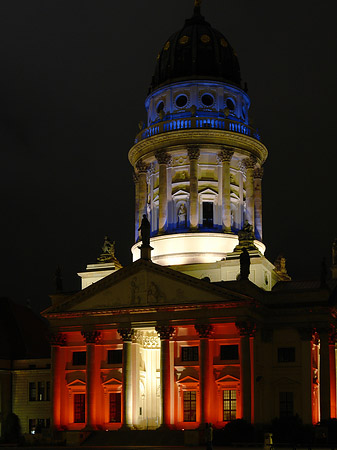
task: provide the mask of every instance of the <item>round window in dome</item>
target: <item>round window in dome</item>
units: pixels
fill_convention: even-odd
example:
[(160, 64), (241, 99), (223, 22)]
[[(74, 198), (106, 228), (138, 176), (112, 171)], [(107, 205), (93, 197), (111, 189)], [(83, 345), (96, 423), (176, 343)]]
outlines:
[(180, 108), (184, 107), (187, 103), (188, 99), (186, 95), (182, 94), (177, 97), (175, 101), (177, 107), (178, 106)]
[(228, 98), (226, 101), (226, 105), (229, 110), (232, 111), (235, 109), (235, 105), (233, 101), (232, 100)]
[(202, 42), (206, 44), (210, 42), (210, 40), (211, 40), (209, 35), (205, 34), (203, 34), (200, 39), (201, 39)]
[(163, 111), (164, 107), (164, 103), (165, 102), (161, 101), (157, 104), (156, 110), (158, 114), (162, 111)]
[(179, 43), (183, 45), (188, 43), (189, 41), (189, 36), (183, 35), (185, 36), (183, 36), (179, 39)]
[(202, 103), (206, 106), (210, 106), (213, 105), (214, 101), (214, 99), (212, 95), (208, 94), (203, 94), (201, 98)]

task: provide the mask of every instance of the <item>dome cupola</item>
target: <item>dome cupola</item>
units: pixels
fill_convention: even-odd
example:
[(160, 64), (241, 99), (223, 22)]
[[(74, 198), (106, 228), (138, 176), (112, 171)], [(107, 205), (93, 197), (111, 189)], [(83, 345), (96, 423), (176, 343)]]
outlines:
[(172, 35), (166, 42), (158, 55), (154, 74), (150, 88), (150, 92), (164, 85), (180, 81), (203, 79), (225, 82), (240, 87), (241, 83), (240, 69), (237, 57), (235, 52), (223, 34), (213, 28), (200, 13), (200, 6), (195, 6), (192, 18), (186, 20), (183, 28)]

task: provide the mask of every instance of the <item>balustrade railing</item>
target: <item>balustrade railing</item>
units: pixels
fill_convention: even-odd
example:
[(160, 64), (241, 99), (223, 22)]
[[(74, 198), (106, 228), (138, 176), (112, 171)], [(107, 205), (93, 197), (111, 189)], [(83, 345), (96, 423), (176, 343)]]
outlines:
[(252, 137), (260, 141), (260, 137), (256, 130), (249, 126), (240, 122), (228, 119), (192, 117), (190, 118), (186, 118), (174, 119), (157, 123), (142, 130), (136, 135), (135, 143), (155, 135), (172, 131), (190, 129), (199, 129), (203, 128), (225, 130), (241, 134)]

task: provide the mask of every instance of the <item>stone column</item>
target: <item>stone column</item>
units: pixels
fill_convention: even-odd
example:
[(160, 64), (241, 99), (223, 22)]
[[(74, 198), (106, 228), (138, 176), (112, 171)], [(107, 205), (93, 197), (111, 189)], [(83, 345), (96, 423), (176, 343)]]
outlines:
[(158, 233), (162, 234), (166, 231), (168, 224), (168, 197), (167, 174), (167, 166), (171, 159), (171, 155), (167, 154), (165, 150), (157, 151), (155, 155), (159, 165), (159, 228)]
[(95, 361), (95, 347), (101, 338), (101, 333), (98, 331), (82, 331), (81, 333), (84, 338), (86, 342), (86, 408), (87, 420), (86, 429), (92, 430), (96, 428), (96, 410), (97, 400), (96, 389), (97, 373)]
[(139, 224), (139, 178), (136, 172), (134, 172), (133, 175), (133, 179), (135, 186), (135, 241), (137, 241), (139, 236), (139, 232), (138, 229), (140, 225)]
[(224, 149), (219, 153), (219, 158), (222, 163), (222, 202), (223, 206), (222, 213), (223, 211), (222, 217), (222, 221), (223, 231), (226, 233), (231, 233), (231, 219), (230, 196), (230, 164), (234, 151), (228, 149)]
[(209, 338), (213, 331), (213, 326), (209, 324), (196, 324), (195, 328), (199, 336), (200, 344), (199, 367), (199, 375), (200, 397), (200, 425), (202, 426), (206, 423), (210, 422), (210, 396), (211, 376), (212, 366), (210, 362), (209, 349)]
[(250, 338), (254, 336), (256, 328), (254, 323), (250, 322), (237, 322), (236, 326), (240, 334), (240, 376), (241, 398), (241, 404), (242, 418), (251, 423), (252, 417), (252, 405), (254, 405), (254, 389), (252, 389), (252, 380), (254, 375), (251, 370), (253, 358), (251, 354)]
[(336, 336), (336, 332), (335, 328), (331, 328), (329, 335), (329, 358), (330, 380), (330, 418), (336, 418), (336, 363), (335, 350)]
[(246, 219), (253, 226), (254, 234), (255, 232), (255, 227), (254, 204), (254, 167), (256, 163), (256, 158), (252, 156), (245, 159), (244, 162), (246, 169)]
[(302, 419), (304, 424), (312, 424), (312, 400), (313, 380), (312, 357), (312, 333), (313, 331), (311, 327), (307, 328), (303, 328), (299, 329), (299, 332), (301, 340), (301, 375), (302, 381), (301, 385), (302, 411)]
[(66, 335), (59, 333), (50, 335), (51, 353), (51, 373), (52, 371), (51, 390), (52, 394), (51, 397), (53, 410), (52, 414), (52, 428), (55, 430), (59, 429), (61, 425), (61, 385), (62, 369), (62, 360), (61, 349), (66, 343)]
[(123, 340), (123, 364), (122, 368), (123, 384), (123, 428), (130, 428), (132, 425), (132, 359), (132, 352), (131, 354), (132, 339), (134, 332), (134, 330), (130, 328), (122, 328), (117, 330), (121, 336)]
[(255, 207), (254, 211), (255, 223), (256, 237), (262, 242), (262, 189), (261, 189), (263, 173), (263, 168), (256, 168), (254, 171), (254, 201)]
[(138, 207), (138, 226), (136, 225), (138, 235), (136, 236), (139, 237), (140, 235), (139, 228), (142, 220), (143, 214), (147, 214), (147, 181), (146, 176), (147, 178), (148, 165), (142, 161), (138, 161), (136, 166), (138, 173), (138, 201), (136, 200)]
[(171, 421), (170, 412), (171, 408), (170, 375), (171, 372), (170, 367), (170, 339), (173, 335), (175, 330), (174, 327), (168, 326), (157, 326), (156, 330), (160, 338), (161, 343), (160, 354), (161, 359), (160, 364), (161, 371), (160, 372), (160, 387), (161, 399), (160, 397), (161, 407), (162, 427), (169, 428)]
[(329, 355), (329, 330), (323, 328), (319, 330), (320, 344), (320, 420), (321, 422), (330, 418), (330, 378)]
[(198, 214), (198, 160), (200, 155), (200, 151), (198, 147), (191, 147), (187, 149), (190, 162), (190, 222), (190, 230), (197, 230), (199, 221)]

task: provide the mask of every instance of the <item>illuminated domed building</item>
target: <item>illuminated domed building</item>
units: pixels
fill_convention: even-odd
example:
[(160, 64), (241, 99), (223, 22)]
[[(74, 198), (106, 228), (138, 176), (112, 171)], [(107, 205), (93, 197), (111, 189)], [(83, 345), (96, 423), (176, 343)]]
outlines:
[[(180, 430), (196, 429), (211, 421), (218, 429), (234, 418), (243, 418), (254, 423), (269, 423), (273, 418), (298, 414), (307, 425), (336, 415), (335, 310), (328, 287), (324, 282), (309, 285), (291, 282), (281, 257), (275, 266), (264, 257), (265, 246), (262, 241), (262, 205), (261, 178), (267, 151), (258, 134), (249, 124), (250, 99), (242, 86), (237, 56), (226, 38), (205, 21), (196, 3), (192, 18), (166, 41), (158, 56), (155, 71), (146, 101), (147, 123), (138, 134), (128, 156), (135, 173), (135, 244), (132, 248), (133, 263), (122, 269), (115, 257), (113, 244), (106, 240), (100, 260), (81, 274), (82, 290), (75, 294), (54, 296), (52, 306), (42, 313), (49, 320), (52, 330), (52, 363), (53, 427), (59, 430), (78, 430), (155, 429), (160, 427)], [(150, 246), (141, 243), (139, 233), (144, 214), (151, 226)], [(244, 260), (245, 249), (249, 251), (250, 261)]]

